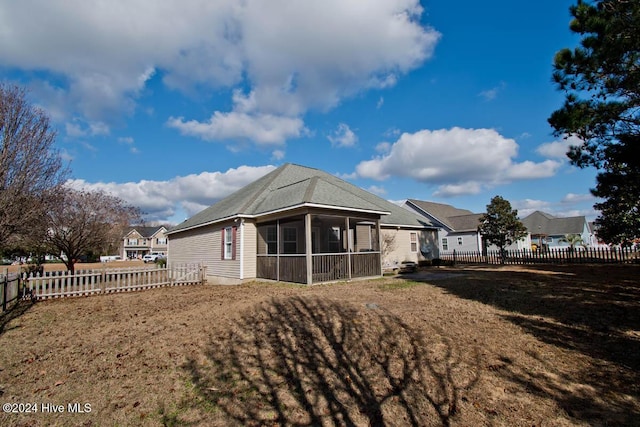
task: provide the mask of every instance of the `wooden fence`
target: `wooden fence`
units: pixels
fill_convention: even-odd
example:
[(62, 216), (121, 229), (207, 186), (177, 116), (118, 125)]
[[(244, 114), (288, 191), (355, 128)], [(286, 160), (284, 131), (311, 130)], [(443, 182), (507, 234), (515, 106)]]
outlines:
[(20, 295), (20, 276), (16, 273), (9, 273), (5, 271), (5, 273), (0, 273), (0, 304), (2, 312), (7, 311), (11, 304), (19, 299)]
[(567, 248), (558, 249), (538, 250), (506, 250), (503, 257), (499, 251), (488, 251), (487, 253), (475, 252), (454, 251), (441, 254), (440, 259), (448, 262), (466, 264), (565, 264), (569, 263), (576, 264), (582, 264), (593, 263), (597, 264), (612, 263), (623, 264), (640, 263), (640, 251), (632, 248), (578, 248), (571, 250)]
[(170, 286), (201, 284), (205, 282), (206, 274), (205, 267), (199, 264), (186, 264), (157, 268), (141, 268), (78, 270), (73, 275), (68, 272), (47, 272), (40, 274), (23, 275), (22, 279), (27, 292), (35, 299), (42, 299), (73, 296), (82, 296), (120, 292), (124, 292)]

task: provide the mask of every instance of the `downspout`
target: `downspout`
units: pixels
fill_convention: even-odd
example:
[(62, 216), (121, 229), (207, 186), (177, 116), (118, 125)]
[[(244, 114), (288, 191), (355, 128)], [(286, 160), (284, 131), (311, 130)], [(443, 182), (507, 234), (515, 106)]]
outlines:
[(240, 251), (239, 249), (240, 255), (240, 280), (244, 280), (244, 227), (245, 219), (241, 217), (240, 222)]

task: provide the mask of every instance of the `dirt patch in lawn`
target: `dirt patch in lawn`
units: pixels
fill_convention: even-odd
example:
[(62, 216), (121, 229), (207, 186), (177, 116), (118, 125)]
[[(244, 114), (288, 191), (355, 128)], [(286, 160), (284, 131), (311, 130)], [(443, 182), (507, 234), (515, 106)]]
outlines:
[(640, 288), (638, 266), (556, 266), (529, 268), (436, 268), (418, 276), (307, 286), (257, 283), (231, 287), (203, 286), (165, 288), (134, 293), (46, 301), (20, 307), (0, 318), (0, 402), (19, 413), (0, 413), (0, 425), (32, 426), (49, 425), (394, 425), (519, 426), (638, 425), (640, 414)]

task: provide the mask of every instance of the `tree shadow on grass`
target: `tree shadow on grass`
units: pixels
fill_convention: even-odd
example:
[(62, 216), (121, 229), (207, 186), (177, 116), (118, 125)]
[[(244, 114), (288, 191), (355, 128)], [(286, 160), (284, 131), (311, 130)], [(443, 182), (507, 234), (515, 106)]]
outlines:
[(19, 301), (13, 304), (8, 310), (0, 314), (0, 337), (8, 330), (15, 328), (16, 327), (7, 328), (10, 322), (26, 313), (33, 305), (33, 302)]
[[(639, 269), (635, 266), (538, 266), (522, 271), (477, 269), (465, 268), (465, 279), (433, 281), (432, 284), (460, 297), (481, 302), (511, 312), (502, 316), (540, 340), (558, 347), (578, 352), (596, 359), (591, 368), (568, 375), (551, 365), (547, 366), (551, 376), (539, 375), (523, 367), (503, 371), (506, 377), (544, 395), (553, 397), (571, 414), (589, 421), (597, 415), (606, 420), (617, 420), (612, 425), (624, 425), (628, 422), (636, 423), (639, 416), (640, 385), (640, 288)], [(564, 378), (559, 383), (556, 378)]]
[(205, 362), (190, 359), (186, 367), (199, 394), (206, 400), (222, 410), (231, 421), (244, 425), (410, 425), (414, 426), (449, 425), (451, 417), (456, 413), (461, 390), (472, 388), (478, 379), (478, 359), (473, 359), (473, 365), (463, 362), (458, 348), (443, 334), (433, 330), (417, 332), (393, 315), (376, 306), (360, 307), (314, 298), (291, 297), (263, 303), (244, 313), (231, 329), (213, 336), (207, 349)]

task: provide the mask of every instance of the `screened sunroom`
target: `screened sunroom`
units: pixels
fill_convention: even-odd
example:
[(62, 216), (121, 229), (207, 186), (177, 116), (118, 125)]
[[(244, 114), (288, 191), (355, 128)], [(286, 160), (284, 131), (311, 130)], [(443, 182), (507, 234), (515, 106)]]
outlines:
[(257, 277), (264, 279), (309, 284), (366, 277), (381, 276), (381, 269), (379, 216), (363, 214), (352, 216), (324, 213), (306, 213), (290, 217), (275, 219), (257, 224)]

